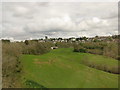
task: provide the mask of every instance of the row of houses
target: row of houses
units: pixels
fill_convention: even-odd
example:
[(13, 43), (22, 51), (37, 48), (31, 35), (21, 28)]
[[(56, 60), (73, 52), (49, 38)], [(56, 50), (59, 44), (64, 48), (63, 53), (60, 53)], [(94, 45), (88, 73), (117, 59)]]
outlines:
[[(46, 36), (45, 35), (45, 39), (37, 39), (27, 40), (29, 41), (43, 42), (54, 42), (52, 43), (61, 42), (72, 42), (70, 43), (75, 42), (84, 42), (82, 43), (89, 42), (95, 42), (104, 41), (108, 42), (113, 41), (114, 42), (118, 41), (118, 35), (116, 36), (101, 36), (103, 37), (98, 36), (89, 38), (87, 37), (83, 37), (77, 38), (73, 37), (69, 38), (49, 38)], [(5, 39), (2, 39), (2, 41), (10, 42), (10, 40), (6, 39), (8, 40)], [(26, 40), (20, 41), (22, 40), (18, 41), (19, 40), (13, 42), (25, 42)]]
[(85, 37), (75, 38), (76, 37), (68, 38), (62, 38), (64, 39), (60, 38), (51, 38), (43, 39), (39, 39), (38, 42), (55, 42), (53, 43), (60, 42), (84, 42), (82, 43), (87, 42), (95, 42), (104, 41), (108, 42), (113, 41), (114, 42), (118, 40), (118, 38), (113, 38), (110, 36), (104, 36), (100, 37), (96, 36), (96, 37), (89, 38)]

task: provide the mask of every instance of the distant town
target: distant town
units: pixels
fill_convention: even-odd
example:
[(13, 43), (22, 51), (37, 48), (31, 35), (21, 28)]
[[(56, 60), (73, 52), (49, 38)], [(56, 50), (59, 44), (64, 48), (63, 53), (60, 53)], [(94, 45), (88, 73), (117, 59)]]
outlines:
[[(50, 38), (47, 36), (44, 37), (46, 38), (34, 39), (26, 39), (29, 41), (43, 42), (54, 42), (52, 43), (61, 42), (72, 42), (70, 43), (75, 42), (83, 42), (81, 43), (88, 42), (97, 42), (104, 41), (108, 43), (111, 41), (116, 42), (118, 41), (118, 38), (120, 35), (115, 35), (111, 36), (102, 36), (88, 37), (83, 36), (85, 37), (74, 38), (76, 37), (66, 38), (60, 38), (62, 37), (56, 38)], [(4, 41), (5, 42), (24, 42), (27, 40), (15, 40), (12, 38), (7, 39), (9, 38), (1, 38), (0, 40)]]

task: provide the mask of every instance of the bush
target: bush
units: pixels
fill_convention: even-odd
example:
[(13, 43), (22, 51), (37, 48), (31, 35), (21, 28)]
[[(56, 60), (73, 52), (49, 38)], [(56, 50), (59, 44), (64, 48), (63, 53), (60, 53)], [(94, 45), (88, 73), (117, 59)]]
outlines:
[(87, 42), (74, 45), (74, 51), (77, 52), (81, 52), (95, 54), (102, 55), (113, 58), (119, 60), (120, 60), (120, 55), (119, 57), (118, 52), (120, 52), (120, 49), (118, 49), (118, 43), (116, 42), (112, 42), (112, 41), (108, 43), (104, 42)]
[(19, 62), (19, 57), (21, 53), (21, 48), (19, 44), (15, 43), (4, 43), (3, 41), (2, 46), (2, 75), (3, 87), (7, 88), (12, 87), (18, 86), (14, 84), (17, 80), (18, 79), (17, 76), (15, 77), (16, 74), (21, 71), (20, 60)]
[(24, 45), (25, 48), (23, 50), (23, 54), (35, 54), (33, 55), (43, 54), (49, 52), (51, 48), (50, 48), (52, 45), (52, 43), (43, 42), (37, 43), (39, 42), (33, 42), (27, 45)]
[(18, 73), (20, 73), (22, 69), (21, 70), (21, 66), (20, 62), (21, 63), (19, 59), (20, 55), (25, 54), (34, 54), (34, 55), (38, 54), (42, 54), (46, 53), (50, 51), (50, 47), (52, 46), (52, 43), (46, 42), (42, 43), (41, 41), (41, 43), (35, 42), (29, 42), (29, 44), (26, 44), (22, 42), (18, 43), (10, 43), (12, 42), (8, 43), (4, 42), (2, 44), (2, 74), (3, 84), (3, 88), (8, 88), (13, 87), (11, 88), (16, 87), (20, 87), (19, 84), (15, 84), (18, 83), (18, 79), (21, 77), (19, 76), (18, 78), (17, 74)]
[(97, 49), (87, 49), (87, 53), (95, 54), (102, 55), (103, 54), (103, 50)]
[(74, 48), (74, 52), (79, 52), (86, 53), (87, 51), (87, 49), (86, 49), (81, 46), (75, 45)]
[(41, 85), (38, 83), (34, 81), (30, 80), (26, 80), (25, 83), (25, 85), (29, 88), (40, 88), (42, 90), (42, 88), (45, 90), (49, 90), (47, 88), (42, 85)]
[(118, 44), (116, 43), (108, 43), (110, 44), (106, 44), (108, 45), (104, 47), (103, 54), (104, 55), (112, 58), (119, 59), (118, 52)]
[(80, 44), (85, 48), (88, 49), (101, 49), (102, 50), (103, 49), (103, 45), (99, 42), (100, 43), (96, 42), (88, 42)]
[(118, 65), (114, 66), (110, 66), (106, 64), (103, 64), (97, 63), (94, 61), (90, 61), (88, 57), (84, 57), (82, 60), (82, 62), (85, 66), (86, 65), (92, 68), (93, 68), (107, 72), (115, 74), (120, 74), (119, 67)]
[(67, 42), (58, 42), (54, 45), (60, 48), (69, 48), (73, 47), (73, 43)]

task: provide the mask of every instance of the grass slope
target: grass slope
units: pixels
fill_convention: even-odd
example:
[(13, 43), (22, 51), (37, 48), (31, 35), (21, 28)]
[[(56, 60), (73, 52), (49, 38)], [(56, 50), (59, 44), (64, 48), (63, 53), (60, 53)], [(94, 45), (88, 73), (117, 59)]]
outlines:
[[(113, 59), (108, 60), (109, 59), (102, 56), (84, 53), (80, 53), (72, 52), (72, 49), (67, 49), (61, 48), (63, 49), (59, 49), (53, 50), (50, 52), (46, 54), (42, 55), (24, 55), (20, 58), (22, 62), (23, 68), (23, 76), (22, 80), (25, 85), (22, 87), (31, 87), (32, 85), (32, 83), (24, 83), (27, 81), (35, 82), (33, 85), (33, 87), (37, 87), (36, 88), (42, 85), (43, 87), (52, 88), (117, 88), (118, 86), (118, 75), (114, 74), (112, 74), (86, 66), (81, 63), (82, 58), (89, 56), (89, 58), (95, 59), (95, 58), (99, 59), (100, 57), (101, 62), (98, 60), (97, 59), (97, 63), (104, 63), (112, 65), (115, 64), (116, 66), (117, 62), (117, 61)], [(37, 86), (35, 86), (35, 83), (37, 83)], [(107, 63), (106, 61), (107, 60)]]

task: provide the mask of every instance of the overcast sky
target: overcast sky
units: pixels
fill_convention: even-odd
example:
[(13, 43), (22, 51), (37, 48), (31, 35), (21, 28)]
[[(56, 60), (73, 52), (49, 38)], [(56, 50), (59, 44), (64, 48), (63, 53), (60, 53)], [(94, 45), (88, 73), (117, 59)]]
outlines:
[(104, 3), (106, 2), (97, 3), (87, 2), (83, 3), (79, 2), (65, 2), (67, 3), (59, 2), (60, 3), (56, 2), (25, 2), (15, 2), (4, 2), (2, 5), (2, 17), (3, 21), (1, 22), (3, 27), (2, 26), (3, 31), (2, 32), (2, 36), (3, 38), (8, 37), (12, 37), (15, 39), (22, 39), (20, 40), (31, 38), (43, 38), (44, 36), (53, 37), (64, 37), (62, 38), (71, 37), (78, 37), (85, 36), (89, 37), (99, 35), (97, 36), (111, 35), (118, 34), (118, 7), (117, 2), (110, 2)]

